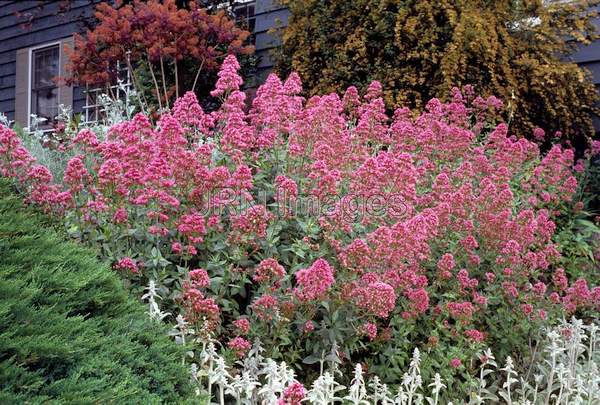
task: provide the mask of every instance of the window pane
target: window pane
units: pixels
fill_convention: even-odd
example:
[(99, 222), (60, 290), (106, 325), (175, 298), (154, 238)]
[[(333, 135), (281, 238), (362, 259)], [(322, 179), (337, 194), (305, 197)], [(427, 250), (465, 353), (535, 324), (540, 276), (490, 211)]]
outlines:
[(33, 88), (45, 87), (50, 86), (55, 86), (56, 84), (54, 80), (59, 74), (59, 47), (57, 46), (34, 51), (33, 56)]
[(59, 45), (54, 46), (32, 51), (32, 55), (31, 106), (31, 113), (47, 120), (44, 123), (39, 125), (41, 129), (51, 129), (59, 112), (58, 88), (55, 79), (59, 74)]
[(58, 110), (58, 90), (56, 87), (42, 90), (37, 90), (33, 92), (32, 113), (40, 117), (46, 118), (46, 121), (40, 126), (43, 128), (51, 128), (54, 123), (59, 111)]

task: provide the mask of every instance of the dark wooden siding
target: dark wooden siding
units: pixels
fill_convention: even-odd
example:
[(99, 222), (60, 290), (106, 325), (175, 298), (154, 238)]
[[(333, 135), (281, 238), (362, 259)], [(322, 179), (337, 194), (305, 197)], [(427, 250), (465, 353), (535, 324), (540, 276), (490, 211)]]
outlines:
[[(569, 59), (575, 62), (582, 67), (588, 69), (591, 73), (593, 82), (600, 93), (600, 40), (597, 40), (586, 46), (580, 46), (578, 50), (569, 57)], [(596, 131), (600, 131), (600, 117), (594, 116), (594, 124)], [(600, 17), (597, 17), (593, 20), (598, 31), (600, 31)], [(600, 12), (600, 7), (596, 7), (596, 11)]]
[[(10, 119), (14, 119), (15, 99), (15, 64), (16, 50), (53, 41), (67, 37), (83, 28), (82, 21), (93, 14), (93, 3), (97, 3), (101, 0), (84, 0), (72, 1), (69, 9), (64, 12), (60, 10), (61, 1), (0, 1), (0, 111), (8, 115)], [(257, 75), (258, 82), (262, 82), (273, 67), (272, 51), (281, 43), (278, 36), (269, 32), (274, 28), (283, 28), (287, 26), (289, 11), (275, 0), (256, 0), (255, 16), (256, 22), (254, 34), (256, 39), (256, 52), (260, 59)], [(586, 46), (582, 47), (571, 56), (572, 60), (591, 71), (594, 83), (600, 90), (600, 40)], [(81, 87), (73, 90), (73, 109), (80, 112), (86, 101)], [(35, 16), (31, 25), (25, 28), (23, 24), (31, 14)], [(595, 20), (600, 29), (600, 17)]]
[(260, 58), (257, 75), (259, 82), (263, 82), (267, 75), (272, 71), (274, 63), (271, 53), (280, 43), (280, 38), (268, 31), (274, 28), (283, 28), (287, 26), (289, 12), (290, 11), (278, 4), (277, 0), (256, 0), (255, 16), (256, 14), (255, 37), (256, 53)]
[[(93, 4), (99, 1), (81, 0), (79, 1), (72, 1), (69, 8), (65, 10), (61, 9), (61, 1), (0, 1), (0, 111), (6, 114), (10, 119), (14, 119), (15, 104), (16, 50), (29, 47), (65, 38), (83, 29), (83, 21), (91, 16), (93, 12)], [(81, 89), (75, 88), (73, 94), (73, 106), (75, 111), (80, 111), (86, 101)], [(26, 24), (30, 16), (34, 16), (30, 24)]]

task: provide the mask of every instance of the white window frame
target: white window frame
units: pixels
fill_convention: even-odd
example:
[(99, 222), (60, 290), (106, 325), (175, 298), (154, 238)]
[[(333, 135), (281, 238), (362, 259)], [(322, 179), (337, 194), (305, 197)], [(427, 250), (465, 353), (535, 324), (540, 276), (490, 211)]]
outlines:
[[(60, 66), (62, 66), (62, 52), (61, 47), (62, 41), (58, 40), (43, 44), (33, 46), (28, 49), (28, 77), (27, 100), (27, 127), (29, 131), (31, 127), (31, 115), (32, 93), (32, 82), (33, 52), (37, 50), (58, 45), (59, 49), (59, 58), (58, 65), (60, 74)], [(61, 90), (61, 86), (57, 86), (57, 98), (60, 102)], [(40, 131), (44, 132), (42, 133), (52, 132), (55, 130), (53, 129), (45, 129)]]

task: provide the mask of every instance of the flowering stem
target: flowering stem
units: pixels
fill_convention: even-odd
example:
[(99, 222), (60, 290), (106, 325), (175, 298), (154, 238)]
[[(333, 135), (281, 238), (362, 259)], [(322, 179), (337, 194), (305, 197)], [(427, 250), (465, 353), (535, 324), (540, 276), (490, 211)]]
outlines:
[[(560, 404), (561, 402), (563, 392), (564, 388), (564, 385), (563, 378), (560, 378), (559, 376), (560, 386), (559, 393), (557, 398), (556, 400), (556, 404)], [(567, 401), (566, 403), (568, 403)], [(564, 375), (563, 376), (564, 378)]]
[(149, 56), (147, 54), (147, 59), (149, 68), (155, 87), (155, 89), (159, 106), (159, 109), (162, 109), (162, 105), (161, 101), (160, 92), (158, 84)]
[(324, 352), (322, 352), (322, 355), (320, 361), (320, 376), (324, 375), (323, 374), (324, 358)]
[(175, 57), (174, 62), (174, 66), (175, 82), (176, 98), (179, 98), (179, 88), (178, 71), (177, 60)]
[(588, 375), (590, 383), (588, 390), (588, 405), (591, 405), (593, 396), (592, 394), (593, 390), (593, 384), (594, 386), (593, 380), (591, 377), (593, 357), (594, 353), (593, 353), (595, 345), (595, 329), (593, 323), (590, 327), (589, 347), (588, 350)]
[(208, 381), (208, 394), (209, 398), (212, 398), (212, 386), (211, 377), (213, 370), (213, 363), (212, 356), (209, 362)]
[(480, 378), (478, 390), (478, 398), (481, 398), (483, 386), (484, 377), (483, 372), (484, 372), (485, 364), (483, 364), (480, 370)]
[(547, 387), (547, 395), (544, 404), (547, 405), (549, 404), (552, 391), (553, 380), (556, 364), (556, 354), (553, 350), (552, 353), (552, 361), (550, 375), (548, 378)]
[(192, 88), (192, 92), (196, 91), (195, 90), (196, 84), (199, 77), (201, 71), (203, 67), (204, 61), (204, 59), (203, 59), (198, 70), (194, 80)]
[(534, 362), (535, 364), (535, 359), (539, 345), (539, 341), (536, 341), (536, 343), (532, 351), (532, 360), (530, 363), (527, 373), (525, 377), (525, 380), (529, 380), (528, 379), (533, 368)]
[(127, 61), (127, 65), (132, 78), (133, 84), (136, 91), (141, 97), (138, 97), (138, 102), (139, 102), (142, 113), (146, 114), (145, 104), (147, 106), (147, 102), (144, 94), (142, 90), (139, 86), (137, 80), (135, 72), (131, 64), (130, 58), (128, 57), (126, 59)]
[(170, 109), (166, 85), (166, 79), (164, 67), (164, 63), (162, 55), (161, 54), (160, 61), (161, 73), (162, 79), (162, 83), (165, 99), (166, 109)]
[[(202, 343), (202, 349), (201, 353), (204, 353), (206, 348), (206, 343), (204, 340)], [(198, 382), (201, 387), (201, 384), (202, 374), (199, 374), (198, 381)], [(201, 364), (202, 366), (205, 364)]]

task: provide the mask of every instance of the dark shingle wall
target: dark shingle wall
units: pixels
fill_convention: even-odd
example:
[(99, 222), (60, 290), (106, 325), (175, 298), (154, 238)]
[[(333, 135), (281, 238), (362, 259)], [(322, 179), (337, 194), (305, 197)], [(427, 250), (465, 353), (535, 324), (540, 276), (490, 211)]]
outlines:
[[(8, 115), (9, 119), (14, 119), (15, 105), (16, 51), (19, 49), (38, 45), (68, 37), (74, 33), (83, 29), (82, 21), (93, 14), (93, 4), (99, 2), (95, 0), (71, 1), (70, 7), (66, 9), (61, 9), (61, 1), (44, 2), (40, 1), (0, 1), (0, 111)], [(80, 111), (85, 101), (81, 89), (74, 89), (74, 96), (73, 103), (76, 111)], [(30, 25), (26, 22), (33, 16)]]

